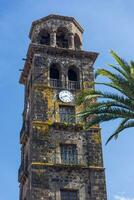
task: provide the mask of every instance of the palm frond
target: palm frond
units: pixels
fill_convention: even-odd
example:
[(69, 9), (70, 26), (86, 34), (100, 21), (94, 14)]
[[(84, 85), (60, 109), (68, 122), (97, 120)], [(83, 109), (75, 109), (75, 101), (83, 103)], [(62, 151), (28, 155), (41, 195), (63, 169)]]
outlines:
[(125, 130), (125, 129), (134, 127), (134, 121), (133, 120), (129, 121), (127, 120), (129, 119), (124, 119), (117, 129), (116, 130), (108, 139), (106, 143), (107, 145), (113, 138), (117, 139), (120, 133)]
[(128, 72), (126, 73), (131, 73), (130, 68), (127, 62), (125, 61), (121, 58), (112, 50), (110, 52), (112, 56), (119, 65), (120, 67), (124, 69), (124, 71)]
[(108, 139), (106, 143), (106, 146), (108, 144), (110, 140), (114, 138), (117, 139), (120, 132), (124, 129), (124, 124), (130, 119), (127, 118), (125, 119), (123, 119), (121, 123), (120, 123), (118, 127), (115, 131)]
[[(93, 90), (90, 92), (89, 90), (87, 97), (86, 95), (83, 99), (83, 102), (87, 102), (85, 101), (90, 100), (93, 98), (95, 97), (93, 96), (98, 96), (100, 100), (101, 99), (105, 99), (108, 100), (108, 99), (119, 102), (123, 104), (128, 106), (129, 108), (134, 109), (134, 101), (133, 101), (126, 97), (122, 95), (112, 93), (100, 91), (98, 90)], [(90, 101), (88, 105), (91, 105), (89, 104), (93, 102), (91, 102)]]
[(99, 116), (103, 114), (109, 114), (115, 116), (119, 118), (123, 118), (126, 117), (126, 118), (128, 117), (134, 119), (134, 112), (128, 111), (122, 108), (112, 107), (114, 108), (98, 108), (97, 106), (97, 108), (86, 110), (84, 110), (86, 111), (82, 113), (78, 116), (83, 117), (88, 117), (90, 114), (90, 116), (95, 115)]
[(118, 81), (123, 82), (127, 80), (122, 76), (119, 74), (113, 73), (105, 69), (98, 69), (95, 74), (95, 77), (100, 76), (98, 75), (104, 76), (112, 81), (115, 81), (120, 82)]
[(108, 66), (112, 67), (112, 69), (113, 69), (123, 76), (127, 79), (130, 77), (130, 74), (129, 74), (121, 68), (113, 65), (112, 64), (108, 64)]
[[(134, 83), (134, 78), (133, 81), (130, 82), (130, 79), (129, 81), (125, 79), (120, 75), (118, 74), (116, 75), (110, 72), (108, 74), (108, 70), (101, 69), (96, 71), (99, 71), (97, 72), (99, 75), (107, 77), (109, 79), (110, 79), (111, 82), (106, 84), (107, 83), (101, 83), (104, 85), (108, 86), (107, 84), (112, 87), (118, 91), (119, 91), (128, 97), (133, 99), (133, 95), (134, 97), (133, 93)], [(95, 83), (98, 84), (100, 83)]]
[[(128, 110), (130, 110), (130, 106), (128, 104), (128, 106), (119, 102), (113, 101), (102, 101), (100, 102), (95, 102), (88, 105), (86, 109), (87, 111), (90, 110), (96, 109), (109, 108), (111, 107), (112, 109), (113, 107), (122, 108)], [(134, 110), (131, 111), (134, 112)]]
[[(103, 69), (98, 69), (95, 74), (95, 79), (99, 76), (103, 76), (109, 80), (106, 82), (97, 82), (97, 81), (92, 83), (92, 89), (89, 90), (81, 94), (80, 99), (78, 98), (79, 105), (82, 104), (86, 107), (85, 108), (82, 113), (78, 113), (79, 116), (86, 121), (85, 127), (88, 128), (97, 124), (108, 121), (116, 119), (120, 119), (122, 120), (118, 127), (112, 135), (108, 138), (107, 143), (113, 138), (117, 139), (118, 135), (125, 129), (127, 128), (134, 127), (134, 63), (132, 60), (129, 65), (125, 60), (124, 60), (118, 56), (115, 52), (111, 50), (111, 54), (114, 59), (115, 59), (116, 63), (116, 65), (109, 64), (110, 68), (111, 66), (112, 72), (107, 69), (101, 68)], [(104, 86), (108, 89), (114, 89), (114, 93), (113, 90), (109, 92), (97, 90), (95, 89), (94, 85), (99, 85)], [(99, 102), (95, 100), (99, 99)]]
[(102, 115), (94, 116), (92, 120), (91, 121), (87, 121), (85, 125), (85, 128), (88, 129), (97, 124), (108, 121), (113, 120), (119, 118), (116, 116), (111, 115), (113, 114), (104, 114)]

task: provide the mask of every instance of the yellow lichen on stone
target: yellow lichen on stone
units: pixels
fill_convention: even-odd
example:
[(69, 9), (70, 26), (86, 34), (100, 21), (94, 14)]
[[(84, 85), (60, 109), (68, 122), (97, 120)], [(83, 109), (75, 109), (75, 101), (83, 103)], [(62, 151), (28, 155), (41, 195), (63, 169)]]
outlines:
[(53, 89), (48, 87), (46, 89), (45, 87), (44, 94), (44, 98), (46, 98), (48, 103), (48, 123), (53, 123), (51, 122), (59, 121), (59, 107), (58, 100), (56, 98), (56, 94), (55, 94)]
[(38, 130), (44, 133), (48, 133), (49, 131), (50, 124), (49, 124), (46, 122), (38, 121), (34, 121), (33, 124), (33, 128)]
[(92, 136), (92, 139), (95, 143), (100, 144), (101, 142), (101, 136), (99, 132), (94, 132)]

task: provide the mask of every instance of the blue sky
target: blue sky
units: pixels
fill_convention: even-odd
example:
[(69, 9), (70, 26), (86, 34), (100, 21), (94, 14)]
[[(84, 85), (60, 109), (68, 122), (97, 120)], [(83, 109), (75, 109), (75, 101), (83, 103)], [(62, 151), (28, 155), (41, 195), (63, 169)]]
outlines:
[[(11, 0), (0, 0), (1, 5), (0, 10), (0, 67), (1, 71), (0, 76), (0, 84), (1, 98), (0, 109), (2, 113), (0, 117), (1, 127), (0, 154), (1, 161), (0, 170), (0, 195), (2, 200), (14, 200), (19, 198), (18, 193), (17, 171), (19, 166), (20, 158), (19, 133), (22, 123), (22, 119), (21, 114), (23, 110), (23, 86), (19, 85), (18, 82), (20, 73), (19, 69), (23, 67), (23, 63), (22, 58), (25, 57), (29, 42), (28, 35), (32, 21), (40, 18), (49, 14), (60, 14), (75, 17), (83, 27), (85, 31), (83, 35), (83, 48), (86, 50), (99, 52), (100, 54), (95, 64), (95, 68), (102, 67), (107, 68), (107, 63), (114, 63), (109, 53), (110, 48), (111, 49), (115, 50), (119, 55), (128, 60), (134, 60), (134, 11), (134, 0), (114, 0), (110, 1), (106, 0), (97, 1), (81, 0), (40, 0), (36, 1), (32, 0)], [(104, 162), (106, 170), (107, 190), (109, 200), (134, 200), (134, 191), (133, 187), (134, 183), (134, 147), (133, 143), (134, 139), (133, 129), (129, 129), (123, 133), (117, 141), (112, 142), (106, 146), (104, 144), (107, 138), (115, 127), (116, 123), (114, 121), (106, 124), (102, 124), (103, 150), (104, 158)]]

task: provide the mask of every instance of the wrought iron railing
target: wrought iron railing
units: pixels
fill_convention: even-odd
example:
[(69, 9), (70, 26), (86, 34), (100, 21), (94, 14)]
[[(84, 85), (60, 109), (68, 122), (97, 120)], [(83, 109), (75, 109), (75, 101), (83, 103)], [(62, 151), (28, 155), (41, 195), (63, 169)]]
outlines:
[(71, 90), (75, 90), (80, 89), (80, 82), (78, 81), (70, 81), (64, 82), (57, 79), (50, 79), (50, 86), (56, 88), (63, 88)]
[(73, 90), (80, 89), (80, 82), (78, 81), (68, 81), (67, 87), (69, 90)]
[(50, 86), (53, 87), (58, 88), (62, 87), (62, 82), (60, 80), (56, 79), (50, 79)]

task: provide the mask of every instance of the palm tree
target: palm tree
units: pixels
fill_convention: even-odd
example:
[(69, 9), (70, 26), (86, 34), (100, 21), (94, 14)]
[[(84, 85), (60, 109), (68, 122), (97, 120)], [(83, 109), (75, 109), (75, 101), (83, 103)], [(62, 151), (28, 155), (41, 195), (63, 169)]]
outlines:
[[(84, 103), (86, 105), (84, 110), (78, 115), (81, 117), (85, 119), (86, 118), (91, 119), (86, 121), (85, 126), (87, 128), (89, 128), (94, 125), (104, 122), (116, 119), (120, 119), (121, 120), (118, 127), (117, 128), (114, 132), (108, 139), (106, 144), (113, 138), (117, 139), (120, 133), (125, 129), (129, 128), (134, 127), (134, 62), (130, 62), (130, 64), (129, 64), (118, 56), (114, 51), (111, 51), (111, 54), (114, 59), (115, 60), (117, 65), (111, 65), (113, 64), (108, 65), (111, 67), (112, 71), (110, 70), (102, 69), (98, 69), (96, 72), (95, 77), (102, 76), (106, 77), (110, 81), (106, 82), (94, 82), (93, 84), (97, 85), (99, 84), (103, 86), (107, 86), (108, 91), (101, 91), (93, 88), (89, 90), (83, 90), (82, 94), (79, 96), (77, 102), (79, 105)], [(97, 98), (100, 101), (96, 101)], [(111, 88), (113, 89), (112, 91)]]

